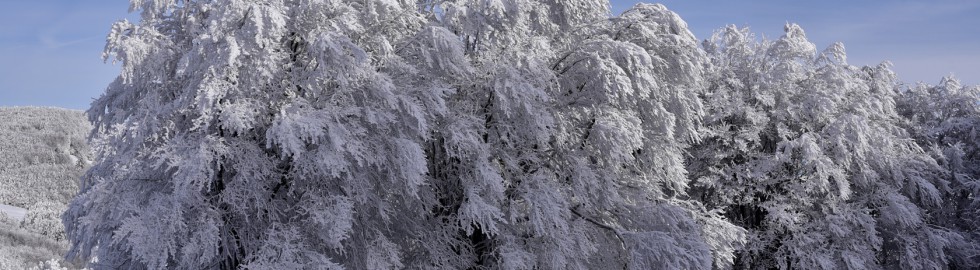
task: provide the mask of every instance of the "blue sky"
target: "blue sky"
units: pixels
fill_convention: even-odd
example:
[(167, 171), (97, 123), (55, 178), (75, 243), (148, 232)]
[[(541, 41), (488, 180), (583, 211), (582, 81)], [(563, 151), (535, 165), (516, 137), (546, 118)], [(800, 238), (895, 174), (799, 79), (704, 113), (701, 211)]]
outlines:
[[(803, 26), (811, 40), (821, 49), (836, 41), (845, 42), (849, 63), (857, 65), (873, 65), (889, 59), (902, 80), (911, 82), (920, 81), (936, 84), (942, 76), (953, 73), (966, 84), (980, 84), (980, 26), (980, 1), (969, 0), (917, 1), (852, 0), (796, 1), (665, 0), (660, 2), (681, 15), (699, 39), (708, 38), (713, 30), (728, 24), (751, 27), (757, 34), (778, 39), (786, 22), (794, 22)], [(0, 13), (0, 106), (54, 106), (85, 110), (118, 73), (118, 66), (102, 63), (101, 56), (105, 36), (111, 23), (122, 18), (136, 17), (127, 13), (129, 0), (5, 0)], [(639, 1), (612, 0), (615, 15)]]

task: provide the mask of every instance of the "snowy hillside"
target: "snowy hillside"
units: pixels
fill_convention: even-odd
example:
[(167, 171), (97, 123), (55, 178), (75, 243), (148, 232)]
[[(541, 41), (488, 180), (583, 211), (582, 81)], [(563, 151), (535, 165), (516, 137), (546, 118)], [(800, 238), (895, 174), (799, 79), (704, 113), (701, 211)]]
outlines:
[(92, 128), (82, 112), (55, 108), (19, 107), (1, 107), (0, 112), (0, 211), (8, 214), (0, 222), (0, 269), (23, 269), (51, 259), (60, 259), (68, 247), (60, 217), (70, 198), (75, 195), (79, 178), (87, 168), (92, 158), (85, 139)]

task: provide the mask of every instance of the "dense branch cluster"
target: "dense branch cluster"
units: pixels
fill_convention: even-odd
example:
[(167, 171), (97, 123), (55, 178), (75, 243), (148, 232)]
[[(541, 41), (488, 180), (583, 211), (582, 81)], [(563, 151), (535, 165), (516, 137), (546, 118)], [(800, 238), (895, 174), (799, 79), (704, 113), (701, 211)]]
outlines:
[(661, 5), (640, 4), (613, 18), (605, 0), (132, 0), (132, 9), (142, 12), (140, 23), (116, 22), (108, 39), (105, 57), (122, 63), (122, 74), (88, 110), (99, 152), (63, 220), (73, 245), (68, 256), (92, 260), (94, 269), (269, 269), (729, 269), (882, 269), (970, 268), (978, 266), (978, 221), (980, 90), (947, 79), (939, 86), (902, 86), (886, 64), (861, 68), (849, 65), (841, 43), (819, 52), (799, 26), (791, 24), (777, 41), (758, 40), (746, 29), (727, 27), (701, 43), (678, 16)]

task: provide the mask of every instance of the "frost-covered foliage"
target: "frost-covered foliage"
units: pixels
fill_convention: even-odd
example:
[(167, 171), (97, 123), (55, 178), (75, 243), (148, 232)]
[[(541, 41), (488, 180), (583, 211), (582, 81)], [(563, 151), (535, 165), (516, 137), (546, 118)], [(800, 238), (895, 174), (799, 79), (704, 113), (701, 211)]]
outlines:
[(692, 149), (689, 164), (697, 196), (711, 208), (723, 210), (733, 223), (750, 230), (749, 242), (736, 259), (736, 265), (744, 268), (857, 269), (933, 269), (954, 266), (975, 268), (976, 238), (969, 235), (973, 228), (952, 226), (943, 216), (950, 185), (949, 172), (925, 149), (916, 144), (902, 127), (903, 119), (896, 109), (897, 82), (887, 63), (874, 67), (856, 67), (847, 64), (843, 44), (833, 44), (821, 52), (816, 51), (798, 25), (786, 25), (786, 34), (776, 41), (757, 41), (747, 30), (730, 26), (718, 32), (703, 45), (713, 61), (709, 88), (704, 94), (709, 113), (705, 121), (708, 136)]
[[(897, 82), (887, 65), (860, 68), (848, 65), (840, 43), (819, 53), (798, 25), (787, 25), (784, 38), (759, 42), (747, 30), (729, 27), (701, 45), (678, 15), (660, 5), (640, 4), (613, 18), (605, 0), (330, 0), (210, 1), (132, 0), (132, 9), (141, 11), (140, 23), (118, 22), (109, 34), (105, 57), (122, 63), (122, 73), (88, 112), (98, 147), (94, 166), (82, 178), (81, 191), (63, 217), (72, 245), (68, 257), (93, 260), (92, 268), (207, 269), (659, 269), (795, 268), (852, 269), (973, 267), (975, 262), (970, 218), (952, 226), (945, 223), (974, 204), (969, 184), (950, 185), (949, 171), (966, 168), (945, 152), (927, 151), (913, 140), (895, 102)], [(961, 194), (962, 207), (952, 212), (943, 206), (950, 194)]]
[[(962, 86), (954, 77), (942, 78), (939, 84), (934, 86), (919, 84), (903, 89), (897, 103), (898, 111), (909, 120), (908, 127), (921, 147), (928, 149), (930, 153), (947, 172), (942, 176), (948, 181), (948, 186), (941, 190), (942, 206), (933, 211), (940, 220), (958, 229), (970, 233), (964, 236), (970, 246), (962, 247), (967, 255), (977, 256), (980, 244), (975, 241), (980, 238), (977, 229), (980, 225), (980, 200), (977, 196), (980, 192), (980, 86)], [(976, 259), (972, 260), (961, 259), (957, 264), (976, 266)]]
[[(680, 150), (696, 138), (702, 105), (695, 94), (706, 59), (680, 17), (658, 5), (641, 5), (610, 21), (606, 1), (132, 1), (144, 18), (137, 24), (121, 21), (112, 28), (105, 56), (122, 63), (122, 74), (88, 112), (96, 126), (95, 139), (105, 143), (65, 219), (74, 257), (99, 257), (96, 268), (340, 268), (569, 268), (624, 267), (640, 269), (661, 265), (700, 269), (729, 260), (740, 229), (684, 198), (687, 182)], [(590, 83), (594, 71), (606, 79)]]
[[(557, 74), (561, 92), (555, 94), (557, 105), (558, 133), (555, 139), (558, 175), (569, 182), (574, 214), (605, 229), (626, 247), (626, 267), (641, 269), (657, 268), (694, 269), (710, 268), (713, 263), (720, 267), (730, 264), (732, 247), (740, 242), (742, 231), (688, 199), (686, 192), (688, 184), (683, 155), (686, 144), (698, 140), (702, 106), (695, 92), (703, 87), (703, 74), (709, 60), (698, 47), (697, 41), (680, 18), (660, 5), (639, 4), (618, 17), (583, 30), (585, 36), (552, 67)], [(616, 255), (606, 248), (605, 255)]]
[[(54, 108), (24, 107), (0, 107), (0, 208), (16, 207), (21, 210), (26, 209), (24, 216), (15, 220), (7, 217), (0, 210), (0, 269), (26, 269), (46, 262), (60, 265), (64, 263), (59, 260), (67, 249), (67, 243), (60, 217), (70, 199), (78, 190), (77, 180), (84, 172), (92, 158), (85, 137), (91, 130), (91, 125), (86, 121), (83, 112)], [(68, 262), (65, 267), (75, 267)]]

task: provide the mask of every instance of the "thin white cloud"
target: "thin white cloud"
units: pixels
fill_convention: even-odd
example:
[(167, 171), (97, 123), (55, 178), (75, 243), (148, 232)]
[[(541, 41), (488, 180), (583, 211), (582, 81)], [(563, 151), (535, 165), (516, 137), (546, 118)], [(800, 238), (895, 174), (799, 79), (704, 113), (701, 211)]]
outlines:
[(91, 36), (83, 38), (64, 41), (58, 40), (57, 36), (53, 34), (41, 34), (43, 35), (38, 35), (38, 39), (45, 48), (50, 49), (58, 49), (69, 46), (81, 43), (98, 40), (102, 36)]

